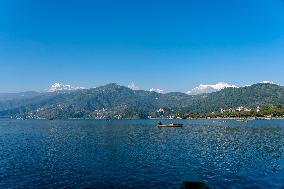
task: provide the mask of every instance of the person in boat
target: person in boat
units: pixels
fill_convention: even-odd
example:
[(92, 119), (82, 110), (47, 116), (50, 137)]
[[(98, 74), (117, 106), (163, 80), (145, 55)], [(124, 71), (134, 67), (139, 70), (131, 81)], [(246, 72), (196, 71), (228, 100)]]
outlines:
[(161, 121), (160, 122), (159, 120), (158, 125), (163, 125)]

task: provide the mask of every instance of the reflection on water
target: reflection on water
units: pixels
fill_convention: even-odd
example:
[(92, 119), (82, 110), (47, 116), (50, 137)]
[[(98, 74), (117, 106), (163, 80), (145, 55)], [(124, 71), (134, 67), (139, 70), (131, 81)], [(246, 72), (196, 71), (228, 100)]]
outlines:
[(239, 123), (232, 121), (227, 122), (207, 120), (183, 120), (184, 128), (155, 128), (156, 122), (152, 120), (88, 121), (30, 121), (0, 120), (0, 188), (23, 187), (61, 187), (84, 188), (88, 187), (103, 188), (113, 187), (120, 188), (179, 188), (184, 181), (203, 181), (213, 188), (284, 188), (284, 121), (280, 120), (264, 121), (253, 121), (246, 123)]

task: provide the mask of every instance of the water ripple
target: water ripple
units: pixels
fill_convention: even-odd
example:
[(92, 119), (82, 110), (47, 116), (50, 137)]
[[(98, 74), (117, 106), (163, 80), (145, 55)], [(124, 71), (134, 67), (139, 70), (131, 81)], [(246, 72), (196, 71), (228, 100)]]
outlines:
[(181, 128), (157, 128), (153, 120), (113, 121), (30, 121), (0, 120), (0, 188), (56, 188), (60, 187), (85, 188), (179, 188), (183, 181), (197, 180), (206, 182), (213, 188), (284, 188), (284, 121), (280, 120), (266, 121), (255, 121), (244, 123), (198, 120), (184, 120), (185, 127)]

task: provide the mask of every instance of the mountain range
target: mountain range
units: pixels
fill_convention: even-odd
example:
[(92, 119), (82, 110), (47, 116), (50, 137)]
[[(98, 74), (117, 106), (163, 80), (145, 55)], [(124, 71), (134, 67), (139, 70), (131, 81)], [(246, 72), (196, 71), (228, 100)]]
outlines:
[(215, 92), (226, 88), (239, 88), (235, 85), (231, 85), (227, 83), (221, 82), (220, 82), (216, 84), (201, 84), (198, 86), (187, 92), (187, 94), (192, 95), (204, 94), (209, 93)]
[(179, 113), (188, 114), (186, 113), (205, 112), (220, 111), (221, 108), (235, 108), (240, 106), (251, 107), (270, 105), (284, 105), (284, 87), (271, 83), (260, 83), (249, 86), (243, 87), (226, 87), (215, 92), (195, 95), (190, 95), (185, 93), (177, 92), (166, 93), (156, 92), (155, 90), (147, 91), (136, 89), (135, 90), (115, 84), (109, 84), (104, 86), (88, 89), (79, 88), (63, 90), (55, 90), (51, 92), (36, 92), (10, 93), (0, 94), (0, 117), (8, 117), (30, 119), (36, 119), (40, 118), (51, 119), (81, 118), (88, 119), (99, 119), (128, 118), (143, 118), (165, 116)]
[(49, 92), (65, 91), (70, 91), (82, 89), (85, 89), (85, 87), (74, 87), (70, 85), (66, 85), (58, 83), (54, 83), (50, 88), (48, 91)]

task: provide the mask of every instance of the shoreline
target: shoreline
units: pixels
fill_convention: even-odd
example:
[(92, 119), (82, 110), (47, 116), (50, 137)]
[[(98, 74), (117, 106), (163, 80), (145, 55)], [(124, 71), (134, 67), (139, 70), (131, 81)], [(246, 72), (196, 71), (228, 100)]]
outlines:
[(262, 120), (284, 120), (284, 117), (273, 117), (269, 118), (265, 117), (250, 117), (246, 118), (242, 117), (231, 117), (221, 118), (223, 117), (215, 118), (190, 118), (182, 119), (176, 118), (178, 119), (172, 118), (147, 118), (149, 119), (141, 118), (130, 118), (112, 119), (101, 119), (83, 118), (71, 118), (53, 119), (44, 118), (36, 119), (37, 118), (31, 119), (20, 119), (18, 118), (0, 117), (0, 120), (46, 120), (50, 121), (63, 120), (102, 120), (106, 121), (119, 120), (176, 120), (174, 121), (181, 120), (179, 121), (184, 120), (241, 120), (245, 121)]

